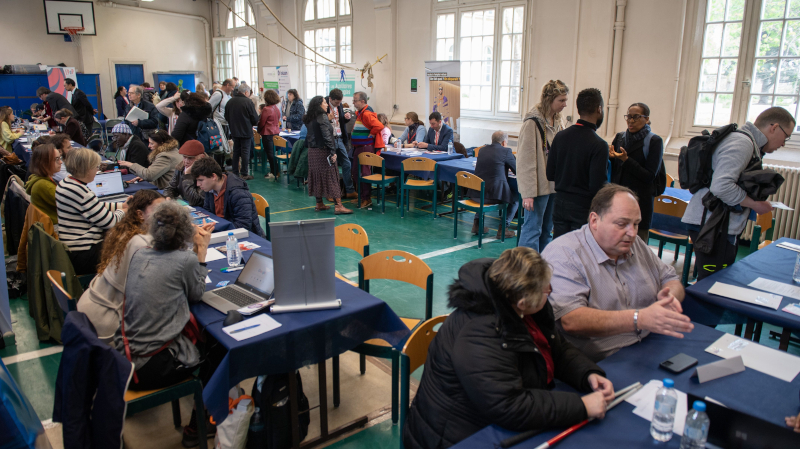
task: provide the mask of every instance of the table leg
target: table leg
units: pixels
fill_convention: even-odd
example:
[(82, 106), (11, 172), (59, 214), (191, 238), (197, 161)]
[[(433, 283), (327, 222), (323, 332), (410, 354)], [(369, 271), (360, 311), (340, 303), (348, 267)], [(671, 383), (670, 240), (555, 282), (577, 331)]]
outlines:
[(755, 327), (753, 339), (754, 342), (759, 343), (761, 334), (762, 333), (763, 323), (763, 322), (758, 321), (755, 325)]
[(299, 418), (297, 398), (297, 384), (296, 375), (289, 375), (289, 397), (291, 421), (292, 439), (292, 448), (297, 449), (300, 447), (299, 425)]
[(752, 341), (753, 332), (755, 324), (755, 323), (752, 319), (748, 318), (747, 321), (744, 334), (744, 338), (747, 340), (751, 340)]
[(335, 356), (332, 358), (333, 380), (333, 403), (334, 407), (339, 407), (340, 403), (340, 381), (339, 360), (339, 356)]
[(326, 361), (322, 360), (318, 365), (319, 398), (320, 426), (321, 437), (326, 437), (328, 434), (327, 404), (328, 406), (327, 389), (327, 378)]
[(741, 324), (737, 324), (735, 325), (735, 329), (734, 331), (735, 335), (740, 336), (742, 335), (742, 329), (743, 325)]
[(786, 351), (788, 351), (788, 348), (791, 335), (791, 329), (787, 328), (784, 328), (781, 334), (779, 345), (779, 350)]

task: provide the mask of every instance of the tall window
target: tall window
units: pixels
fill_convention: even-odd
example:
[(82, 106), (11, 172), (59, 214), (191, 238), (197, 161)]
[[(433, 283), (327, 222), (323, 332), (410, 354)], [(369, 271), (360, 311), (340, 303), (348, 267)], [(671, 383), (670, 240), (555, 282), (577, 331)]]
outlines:
[(249, 3), (244, 0), (235, 0), (233, 3), (232, 8), (236, 14), (229, 14), (228, 19), (227, 28), (232, 29), (244, 27), (246, 24), (240, 17), (247, 21), (247, 24), (254, 26), (256, 23), (252, 8)]
[(439, 1), (434, 7), (436, 11), (435, 20), (436, 31), (435, 54), (437, 60), (461, 60), (461, 109), (479, 112), (483, 117), (487, 113), (497, 116), (518, 116), (522, 110), (522, 106), (525, 3), (513, 2), (494, 3), (483, 7), (473, 6), (461, 8), (450, 6), (458, 2)]
[(215, 40), (216, 67), (215, 80), (222, 81), (233, 76), (232, 40)]
[(329, 91), (328, 72), (327, 65), (331, 63), (323, 58), (339, 63), (352, 63), (353, 44), (352, 39), (352, 18), (350, 0), (307, 0), (304, 12), (304, 43), (323, 57), (318, 56), (306, 47), (304, 55), (306, 57), (304, 74), (305, 82), (305, 97), (310, 98), (316, 95), (327, 95)]
[[(700, 59), (694, 114), (688, 132), (698, 132), (703, 128), (720, 126), (732, 122), (754, 121), (760, 112), (772, 106), (785, 107), (793, 116), (797, 117), (800, 89), (800, 0), (705, 0), (702, 21), (703, 43)], [(741, 41), (744, 35), (749, 41)]]

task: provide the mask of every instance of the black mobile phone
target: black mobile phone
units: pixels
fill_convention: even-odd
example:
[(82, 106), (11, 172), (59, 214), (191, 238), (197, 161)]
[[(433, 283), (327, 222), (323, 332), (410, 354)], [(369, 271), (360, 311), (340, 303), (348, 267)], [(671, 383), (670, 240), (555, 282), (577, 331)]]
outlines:
[(682, 353), (680, 353), (665, 361), (660, 363), (660, 367), (676, 374), (680, 373), (694, 366), (699, 362), (694, 358)]

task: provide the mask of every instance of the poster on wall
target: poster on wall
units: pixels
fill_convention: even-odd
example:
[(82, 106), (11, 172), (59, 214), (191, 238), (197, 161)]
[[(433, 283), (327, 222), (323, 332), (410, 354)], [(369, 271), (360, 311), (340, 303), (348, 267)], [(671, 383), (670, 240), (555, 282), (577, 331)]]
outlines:
[(278, 93), (280, 97), (285, 98), (287, 92), (291, 87), (288, 66), (267, 66), (262, 67), (263, 79), (263, 89), (273, 89)]
[(347, 71), (341, 68), (329, 67), (329, 80), (330, 90), (337, 88), (341, 90), (345, 99), (347, 98), (351, 98), (356, 91), (356, 71)]
[(431, 112), (438, 112), (443, 116), (443, 121), (452, 128), (455, 132), (459, 132), (458, 126), (460, 115), (460, 61), (425, 61), (426, 76), (428, 80), (429, 103)]
[(65, 97), (71, 102), (71, 92), (67, 92), (64, 86), (64, 81), (66, 78), (70, 78), (76, 82), (76, 88), (79, 88), (76, 73), (76, 69), (73, 67), (47, 67), (47, 73), (49, 89), (53, 92), (59, 93)]

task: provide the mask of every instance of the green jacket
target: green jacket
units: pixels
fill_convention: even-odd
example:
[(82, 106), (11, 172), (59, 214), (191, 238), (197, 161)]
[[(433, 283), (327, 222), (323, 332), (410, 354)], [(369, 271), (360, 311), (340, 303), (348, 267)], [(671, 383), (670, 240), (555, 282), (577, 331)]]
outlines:
[(55, 192), (57, 185), (54, 180), (48, 177), (41, 177), (31, 173), (25, 185), (25, 190), (31, 197), (31, 203), (48, 216), (52, 221), (55, 226), (58, 222), (58, 218), (55, 197)]
[(74, 298), (80, 298), (83, 290), (75, 273), (69, 257), (66, 245), (47, 234), (40, 223), (34, 223), (29, 231), (27, 281), (28, 288), (29, 314), (35, 321), (38, 340), (43, 341), (54, 340), (61, 344), (61, 332), (64, 320), (64, 314), (54, 295), (52, 286), (47, 277), (47, 270), (55, 270), (66, 274), (65, 290)]
[(304, 179), (308, 177), (308, 160), (307, 147), (305, 143), (305, 139), (300, 139), (293, 145), (288, 168), (288, 174), (298, 178)]

